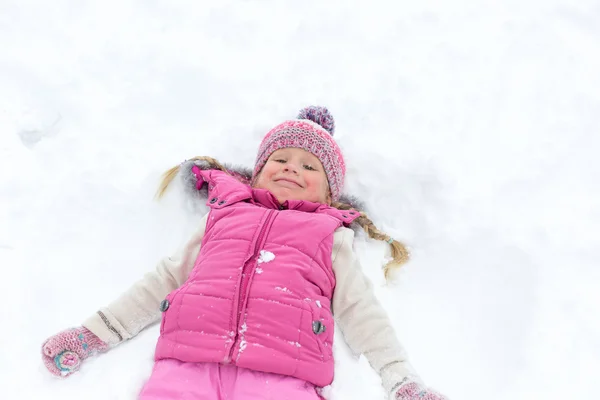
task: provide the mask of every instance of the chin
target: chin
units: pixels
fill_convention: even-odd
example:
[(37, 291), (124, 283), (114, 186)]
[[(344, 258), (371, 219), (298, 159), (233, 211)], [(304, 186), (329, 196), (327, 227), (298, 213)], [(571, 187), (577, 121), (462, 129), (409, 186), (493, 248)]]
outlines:
[(295, 196), (291, 193), (280, 190), (271, 190), (271, 192), (277, 199), (280, 203), (284, 203), (286, 200), (290, 200), (295, 198)]
[(290, 189), (278, 187), (278, 188), (270, 189), (271, 193), (275, 196), (280, 204), (282, 204), (288, 200), (301, 200), (313, 202), (326, 204), (326, 202), (318, 199), (313, 199), (307, 198), (304, 193), (296, 193)]

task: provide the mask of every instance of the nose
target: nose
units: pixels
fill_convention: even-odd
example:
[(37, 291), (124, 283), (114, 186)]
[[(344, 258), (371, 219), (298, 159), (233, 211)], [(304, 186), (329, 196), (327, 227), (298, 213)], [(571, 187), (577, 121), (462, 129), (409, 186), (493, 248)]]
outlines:
[(284, 166), (284, 171), (287, 172), (291, 172), (296, 174), (298, 173), (298, 169), (296, 165), (293, 163), (287, 162)]

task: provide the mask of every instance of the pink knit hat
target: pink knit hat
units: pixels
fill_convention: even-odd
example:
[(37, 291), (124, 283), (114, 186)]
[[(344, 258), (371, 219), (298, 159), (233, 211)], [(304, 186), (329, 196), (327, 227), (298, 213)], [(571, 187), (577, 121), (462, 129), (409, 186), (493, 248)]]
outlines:
[(272, 129), (267, 133), (260, 145), (256, 160), (252, 178), (253, 182), (272, 153), (283, 148), (301, 148), (315, 155), (323, 165), (328, 181), (333, 202), (338, 200), (342, 190), (346, 171), (345, 164), (341, 150), (334, 140), (333, 135), (335, 128), (334, 119), (325, 107), (310, 106), (301, 110), (296, 119), (283, 122)]

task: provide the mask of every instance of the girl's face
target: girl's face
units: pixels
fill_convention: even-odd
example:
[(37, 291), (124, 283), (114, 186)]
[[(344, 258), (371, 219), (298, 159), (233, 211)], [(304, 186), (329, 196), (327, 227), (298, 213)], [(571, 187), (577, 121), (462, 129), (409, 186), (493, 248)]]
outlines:
[(269, 190), (282, 205), (287, 200), (304, 200), (331, 205), (330, 192), (327, 177), (319, 159), (311, 153), (299, 148), (285, 148), (273, 152), (257, 177), (253, 187)]

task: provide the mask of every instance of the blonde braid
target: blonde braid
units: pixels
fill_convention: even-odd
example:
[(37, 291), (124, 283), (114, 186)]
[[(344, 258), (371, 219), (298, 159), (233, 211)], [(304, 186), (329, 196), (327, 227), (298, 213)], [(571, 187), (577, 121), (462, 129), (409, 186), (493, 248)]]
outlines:
[[(392, 238), (379, 230), (367, 216), (365, 212), (360, 212), (360, 216), (355, 221), (363, 228), (370, 238), (371, 238), (387, 242), (390, 246), (391, 250), (392, 260), (384, 266), (384, 274), (387, 280), (390, 273), (393, 268), (399, 268), (409, 260), (409, 253), (405, 245)], [(331, 205), (334, 207), (341, 210), (347, 210), (352, 209), (352, 206), (344, 203), (336, 202)]]
[[(155, 196), (155, 199), (161, 199), (168, 187), (180, 170), (181, 164), (166, 171), (162, 176), (162, 180)], [(185, 161), (204, 161), (209, 164), (212, 169), (219, 169), (227, 173), (229, 173), (225, 167), (219, 163), (216, 159), (206, 156), (197, 156)]]

